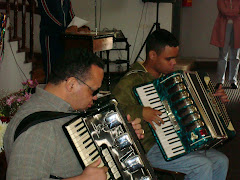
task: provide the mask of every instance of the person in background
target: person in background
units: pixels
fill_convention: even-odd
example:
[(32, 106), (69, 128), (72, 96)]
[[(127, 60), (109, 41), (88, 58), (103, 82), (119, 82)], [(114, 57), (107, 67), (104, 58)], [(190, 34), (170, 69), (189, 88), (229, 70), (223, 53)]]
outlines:
[(223, 85), (225, 80), (225, 74), (227, 66), (227, 61), (229, 56), (229, 80), (231, 84), (232, 89), (238, 89), (237, 79), (239, 67), (240, 40), (240, 0), (218, 0), (217, 3), (218, 11), (218, 15), (213, 28), (212, 33), (210, 44), (219, 47), (219, 56), (217, 70), (217, 74), (218, 78), (217, 80), (216, 89), (218, 89), (219, 85)]
[(61, 34), (65, 32), (89, 31), (89, 27), (85, 26), (79, 28), (75, 25), (68, 27), (69, 25), (75, 17), (72, 6), (71, 0), (38, 0), (38, 5), (40, 12), (41, 17), (40, 28), (40, 40), (42, 56), (44, 70), (45, 76), (45, 81), (47, 84), (51, 70), (53, 69), (56, 62), (62, 55), (64, 50), (64, 46), (63, 42), (61, 38)]
[[(228, 172), (228, 158), (222, 153), (214, 149), (194, 151), (181, 157), (171, 161), (166, 162), (147, 123), (148, 122), (155, 128), (153, 122), (155, 122), (158, 126), (165, 122), (159, 117), (162, 113), (160, 111), (140, 105), (133, 91), (133, 87), (152, 81), (166, 74), (173, 72), (176, 64), (176, 58), (178, 57), (179, 49), (179, 43), (173, 34), (161, 28), (159, 31), (155, 31), (147, 38), (146, 47), (146, 59), (143, 63), (137, 62), (132, 65), (130, 71), (118, 82), (113, 91), (113, 95), (118, 101), (125, 112), (135, 118), (137, 117), (142, 119), (142, 126), (145, 132), (145, 136), (142, 142), (144, 148), (147, 154), (147, 157), (153, 167), (174, 171), (185, 173), (185, 180), (225, 180)], [(219, 97), (224, 102), (228, 101), (227, 97), (221, 85), (214, 95)]]
[[(7, 178), (12, 180), (21, 179), (25, 180), (30, 179), (42, 179), (46, 180), (54, 179), (89, 180), (106, 180), (107, 167), (98, 167), (101, 162), (100, 158), (88, 166), (83, 170), (61, 126), (77, 116), (73, 115), (37, 124), (31, 127), (24, 132), (14, 141), (14, 136), (16, 129), (22, 120), (29, 115), (35, 112), (44, 111), (53, 111), (69, 113), (77, 110), (82, 111), (86, 110), (92, 106), (94, 100), (97, 100), (97, 92), (101, 86), (104, 74), (104, 63), (94, 54), (86, 50), (78, 49), (72, 49), (65, 52), (63, 58), (58, 60), (58, 64), (56, 64), (55, 68), (51, 73), (49, 81), (43, 89), (37, 87), (36, 92), (29, 101), (22, 105), (8, 125), (4, 138), (4, 147), (8, 165), (7, 174)], [(143, 134), (144, 132), (140, 124), (140, 119), (136, 119), (131, 122), (139, 139), (144, 138)], [(127, 120), (131, 121), (129, 115)]]

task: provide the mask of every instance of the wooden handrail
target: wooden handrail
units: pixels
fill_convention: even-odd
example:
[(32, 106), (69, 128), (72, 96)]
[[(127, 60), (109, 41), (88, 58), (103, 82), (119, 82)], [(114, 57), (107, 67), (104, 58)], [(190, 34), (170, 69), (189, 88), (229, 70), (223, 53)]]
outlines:
[(22, 0), (22, 44), (21, 49), (25, 49), (26, 47), (26, 0)]
[(18, 0), (14, 0), (14, 30), (13, 39), (18, 39), (18, 34), (17, 36), (18, 30)]
[(30, 3), (30, 8), (31, 6), (30, 11), (30, 49), (29, 58), (31, 59), (33, 58), (34, 48), (34, 42), (33, 38), (34, 34), (34, 16), (36, 4), (37, 3), (33, 0), (31, 0)]
[[(13, 10), (14, 14), (13, 12), (14, 17), (13, 18), (14, 22), (12, 23), (14, 27), (10, 27), (9, 30), (9, 36), (10, 41), (21, 40), (22, 44), (20, 46), (20, 41), (18, 45), (19, 51), (26, 51), (26, 38), (27, 40), (26, 27), (27, 27), (26, 22), (27, 12), (31, 13), (30, 14), (30, 21), (29, 28), (30, 26), (29, 41), (30, 39), (29, 46), (29, 58), (33, 60), (34, 52), (34, 38), (33, 40), (34, 34), (34, 14), (39, 14), (39, 11), (37, 7), (36, 9), (36, 1), (34, 0), (16, 0), (12, 3), (10, 3), (10, 0), (6, 0), (6, 2), (0, 2), (0, 9), (4, 9), (6, 10), (6, 14), (9, 18), (10, 14), (10, 11)], [(23, 22), (19, 23), (18, 18), (18, 14), (19, 11), (22, 11), (22, 21)], [(21, 37), (18, 37), (18, 28), (21, 28)], [(13, 32), (13, 38), (12, 35), (12, 30)]]

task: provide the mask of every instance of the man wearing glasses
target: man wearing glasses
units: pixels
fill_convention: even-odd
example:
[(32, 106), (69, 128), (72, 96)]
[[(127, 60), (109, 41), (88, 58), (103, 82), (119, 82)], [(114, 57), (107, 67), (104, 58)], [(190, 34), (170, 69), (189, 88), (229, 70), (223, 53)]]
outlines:
[[(97, 56), (87, 51), (79, 49), (72, 49), (66, 53), (63, 58), (59, 60), (53, 72), (52, 72), (48, 83), (44, 89), (37, 88), (36, 92), (29, 101), (24, 104), (19, 110), (9, 124), (4, 137), (4, 145), (8, 164), (7, 179), (58, 179), (80, 180), (85, 179), (92, 180), (99, 180), (106, 179), (107, 167), (97, 167), (101, 162), (100, 158), (83, 170), (74, 153), (62, 129), (62, 125), (71, 120), (74, 116), (70, 116), (40, 123), (33, 126), (23, 133), (14, 141), (14, 134), (17, 127), (24, 117), (35, 112), (42, 111), (55, 111), (68, 113), (78, 110), (82, 111), (88, 109), (93, 105), (93, 101), (97, 99), (97, 92), (101, 86), (104, 74), (103, 68), (104, 64)], [(132, 124), (139, 138), (143, 138), (143, 131), (140, 124), (140, 119), (135, 119)]]

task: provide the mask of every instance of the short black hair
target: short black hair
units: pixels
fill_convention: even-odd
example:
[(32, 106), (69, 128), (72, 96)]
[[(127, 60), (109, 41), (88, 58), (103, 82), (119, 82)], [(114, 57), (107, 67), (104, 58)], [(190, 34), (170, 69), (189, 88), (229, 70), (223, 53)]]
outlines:
[(59, 60), (58, 59), (54, 65), (49, 78), (49, 82), (54, 84), (58, 84), (63, 81), (71, 77), (78, 77), (82, 79), (82, 80), (86, 80), (89, 76), (90, 75), (88, 72), (92, 65), (96, 65), (102, 69), (104, 68), (104, 64), (103, 60), (89, 50), (81, 48), (71, 48), (73, 49), (69, 49), (64, 52), (62, 57)]
[(158, 56), (166, 46), (175, 47), (179, 46), (179, 43), (175, 36), (170, 32), (164, 29), (160, 29), (155, 31), (148, 36), (146, 43), (146, 56), (148, 59), (148, 55), (151, 50), (155, 51), (157, 54)]

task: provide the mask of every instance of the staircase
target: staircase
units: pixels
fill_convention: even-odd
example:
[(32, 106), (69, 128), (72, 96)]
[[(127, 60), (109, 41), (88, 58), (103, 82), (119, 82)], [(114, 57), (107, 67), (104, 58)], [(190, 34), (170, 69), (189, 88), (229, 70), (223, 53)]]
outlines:
[[(39, 14), (37, 9), (35, 0), (5, 0), (5, 2), (0, 2), (0, 6), (1, 12), (7, 15), (7, 26), (5, 29), (4, 52), (3, 62), (0, 65), (0, 97), (6, 92), (11, 93), (16, 91), (23, 87), (21, 83), (27, 79), (36, 79), (39, 83), (43, 82), (44, 78), (44, 73), (42, 69), (41, 58), (40, 53), (34, 53), (34, 14)], [(27, 44), (26, 40), (30, 40)], [(29, 33), (26, 33), (28, 29)]]
[(30, 79), (31, 78), (30, 73), (32, 70), (32, 63), (25, 63), (26, 56), (26, 52), (18, 52), (18, 41), (9, 41), (9, 29), (8, 31), (9, 23), (9, 19), (7, 19), (7, 25), (5, 33), (4, 48), (4, 54), (2, 63), (0, 65), (0, 80), (1, 88), (0, 97), (2, 97), (8, 93), (12, 93), (17, 91), (22, 88), (22, 86), (21, 82), (26, 81), (26, 79)]

